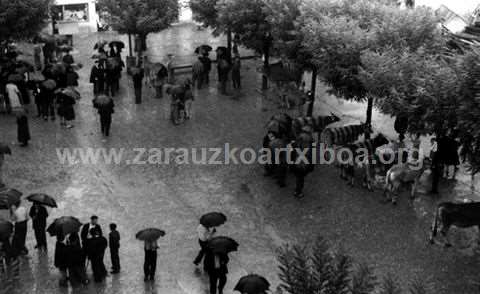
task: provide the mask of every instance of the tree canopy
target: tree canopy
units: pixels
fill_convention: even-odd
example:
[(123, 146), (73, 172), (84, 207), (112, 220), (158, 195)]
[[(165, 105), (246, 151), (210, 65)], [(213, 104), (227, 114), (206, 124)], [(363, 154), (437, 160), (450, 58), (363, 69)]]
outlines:
[(123, 0), (99, 0), (99, 9), (107, 13), (109, 22), (115, 30), (121, 33), (136, 34), (144, 36), (152, 32), (157, 32), (167, 28), (178, 19), (179, 11), (180, 6), (178, 0), (141, 0), (137, 1)]
[(46, 24), (48, 17), (48, 8), (50, 4), (51, 0), (0, 0), (0, 39), (4, 40), (9, 38), (20, 39), (31, 37), (38, 33)]

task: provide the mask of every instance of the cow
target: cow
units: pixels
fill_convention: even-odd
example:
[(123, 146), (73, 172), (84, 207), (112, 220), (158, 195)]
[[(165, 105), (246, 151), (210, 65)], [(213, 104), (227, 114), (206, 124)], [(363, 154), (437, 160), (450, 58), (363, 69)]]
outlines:
[(435, 244), (435, 238), (438, 230), (440, 227), (440, 232), (444, 237), (446, 241), (444, 245), (448, 247), (452, 246), (448, 238), (448, 233), (449, 229), (452, 225), (461, 228), (476, 227), (480, 230), (480, 202), (461, 203), (443, 202), (437, 206), (434, 219), (432, 225), (430, 238), (429, 240), (431, 244)]
[[(426, 157), (422, 162), (414, 163), (397, 164), (391, 167), (387, 172), (385, 181), (384, 192), (384, 197), (388, 198), (389, 194), (391, 194), (391, 198), (392, 204), (396, 204), (398, 196), (398, 190), (402, 184), (411, 184), (411, 189), (410, 198), (413, 200), (415, 196), (416, 189), (420, 179), (424, 172), (430, 164), (430, 160)], [(420, 166), (417, 164), (420, 163)]]
[(302, 132), (311, 132), (312, 134), (316, 133), (317, 135), (321, 134), (326, 127), (331, 124), (337, 122), (341, 120), (338, 116), (333, 113), (329, 113), (331, 114), (327, 116), (309, 117), (298, 117), (293, 120), (292, 125), (292, 130), (295, 135), (296, 136)]
[(347, 145), (346, 147), (350, 152), (351, 157), (348, 163), (343, 163), (341, 166), (341, 178), (346, 179), (349, 185), (353, 187), (354, 186), (355, 170), (356, 167), (360, 167), (365, 169), (365, 172), (363, 186), (372, 192), (372, 182), (371, 167), (373, 163), (372, 158), (374, 158), (377, 148), (378, 148), (389, 143), (388, 139), (384, 135), (380, 133), (372, 139), (366, 140), (359, 142)]

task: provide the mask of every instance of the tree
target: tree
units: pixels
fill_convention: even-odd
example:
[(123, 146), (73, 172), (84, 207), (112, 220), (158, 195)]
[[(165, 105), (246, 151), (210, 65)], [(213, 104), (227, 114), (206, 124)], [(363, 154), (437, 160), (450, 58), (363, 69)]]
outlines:
[(220, 22), (219, 17), (219, 8), (222, 6), (219, 6), (220, 0), (190, 0), (190, 7), (192, 10), (194, 20), (199, 22), (203, 24), (203, 26), (213, 28), (213, 34), (217, 36), (223, 33), (227, 35), (227, 58), (230, 59), (231, 57), (232, 43), (232, 33), (229, 25), (225, 22)]
[(112, 27), (120, 33), (138, 36), (141, 40), (144, 45), (146, 38), (149, 33), (161, 31), (169, 27), (173, 22), (177, 21), (179, 13), (179, 4), (178, 0), (141, 0), (137, 1), (121, 0), (99, 0), (99, 9), (108, 15), (108, 20)]
[(421, 48), (427, 53), (438, 49), (443, 40), (437, 27), (437, 21), (432, 12), (424, 8), (418, 9), (399, 10), (395, 1), (383, 0), (369, 1), (365, 0), (317, 1), (310, 0), (305, 2), (302, 8), (304, 26), (302, 30), (304, 37), (304, 45), (313, 55), (312, 61), (318, 67), (325, 82), (331, 87), (331, 91), (339, 97), (361, 101), (368, 100), (366, 120), (367, 125), (371, 124), (371, 116), (375, 98), (381, 97), (371, 93), (362, 82), (359, 75), (362, 67), (362, 55), (369, 51), (381, 53), (390, 49), (414, 51)]
[(34, 36), (36, 34), (44, 27), (48, 19), (48, 8), (51, 2), (50, 0), (0, 0), (0, 40), (5, 40), (10, 38), (17, 39), (23, 39)]
[[(319, 237), (312, 246), (287, 245), (279, 250), (278, 259), (280, 264), (279, 269), (279, 277), (281, 281), (280, 288), (285, 292), (291, 294), (313, 294), (317, 293), (334, 294), (372, 294), (376, 293), (385, 294), (397, 294), (408, 293), (402, 291), (401, 285), (393, 275), (386, 275), (383, 279), (379, 279), (374, 273), (372, 268), (364, 264), (355, 265), (352, 258), (346, 253), (333, 251), (327, 242)], [(428, 288), (416, 280), (411, 283), (408, 294), (424, 294), (428, 293)]]

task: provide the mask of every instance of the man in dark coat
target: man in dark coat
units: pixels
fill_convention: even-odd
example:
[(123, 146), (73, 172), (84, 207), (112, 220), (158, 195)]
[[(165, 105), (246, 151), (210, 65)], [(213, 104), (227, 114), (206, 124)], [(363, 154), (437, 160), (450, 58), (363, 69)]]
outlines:
[(107, 137), (109, 136), (110, 128), (112, 119), (112, 115), (114, 112), (114, 104), (113, 99), (112, 100), (109, 96), (109, 103), (105, 104), (100, 104), (96, 103), (95, 98), (93, 102), (95, 109), (96, 107), (100, 116), (101, 130), (102, 134)]
[(142, 95), (142, 83), (144, 76), (144, 71), (142, 67), (141, 66), (141, 62), (139, 62), (138, 67), (133, 69), (132, 68), (133, 73), (132, 77), (134, 86), (135, 97), (135, 101), (136, 105), (141, 103)]
[(222, 57), (223, 58), (218, 59), (218, 63), (217, 67), (219, 80), (220, 86), (220, 90), (221, 94), (226, 95), (227, 93), (227, 88), (228, 76), (230, 69), (230, 64), (226, 59)]
[(91, 265), (95, 282), (102, 282), (107, 275), (107, 271), (103, 261), (106, 248), (107, 248), (107, 240), (101, 234), (99, 228), (91, 228), (89, 234), (93, 237), (87, 240), (87, 255), (91, 262)]
[(85, 246), (85, 242), (88, 238), (89, 239), (93, 237), (89, 234), (90, 229), (95, 228), (97, 228), (100, 232), (100, 236), (103, 233), (101, 227), (98, 223), (98, 216), (94, 215), (90, 217), (90, 223), (86, 224), (83, 226), (80, 234), (83, 246), (84, 248)]
[(200, 57), (199, 58), (203, 65), (203, 76), (202, 81), (206, 83), (208, 86), (209, 82), (209, 76), (211, 69), (211, 60), (208, 56), (208, 52), (207, 54)]
[(105, 68), (103, 64), (97, 60), (91, 70), (90, 79), (90, 83), (92, 83), (94, 87), (93, 90), (95, 96), (99, 94), (104, 92), (105, 78)]
[(208, 250), (205, 255), (204, 264), (204, 270), (208, 273), (209, 277), (210, 290), (210, 294), (223, 294), (223, 290), (226, 284), (227, 280), (228, 266), (229, 258), (227, 254), (216, 254), (210, 250)]
[(111, 273), (116, 274), (120, 272), (120, 260), (119, 256), (120, 240), (120, 235), (118, 231), (117, 232), (117, 227), (115, 223), (111, 223), (110, 228), (111, 232), (109, 234), (109, 246), (111, 258), (112, 269)]
[(29, 129), (28, 118), (24, 110), (20, 110), (17, 114), (16, 123), (17, 121), (17, 137), (19, 144), (20, 142), (20, 147), (24, 147), (28, 146), (28, 141), (31, 139)]
[(35, 201), (30, 210), (29, 215), (32, 220), (32, 224), (36, 239), (37, 243), (35, 247), (40, 250), (47, 250), (47, 243), (45, 230), (46, 228), (46, 223), (48, 215), (47, 209), (42, 205), (36, 202)]

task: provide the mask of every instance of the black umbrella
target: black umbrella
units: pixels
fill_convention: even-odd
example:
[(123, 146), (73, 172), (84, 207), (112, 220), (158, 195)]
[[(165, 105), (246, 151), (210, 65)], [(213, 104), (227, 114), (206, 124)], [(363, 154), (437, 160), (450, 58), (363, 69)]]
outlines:
[(165, 231), (155, 228), (148, 228), (140, 231), (135, 235), (137, 239), (144, 241), (154, 241), (160, 238), (161, 237), (165, 236)]
[(56, 87), (56, 82), (54, 80), (50, 79), (43, 81), (42, 84), (42, 85), (45, 89), (50, 90), (54, 90)]
[(79, 92), (73, 88), (71, 87), (67, 87), (69, 88), (64, 88), (58, 93), (62, 93), (61, 94), (71, 98), (75, 100), (77, 100), (81, 99), (81, 96)]
[(215, 253), (217, 253), (226, 254), (230, 252), (237, 251), (239, 246), (239, 245), (236, 241), (229, 237), (221, 236), (220, 236), (212, 238), (209, 242), (208, 240), (208, 247)]
[(9, 75), (7, 79), (9, 83), (10, 82), (14, 82), (12, 83), (20, 82), (24, 81), (24, 76), (18, 73), (17, 74), (13, 74)]
[(11, 151), (10, 147), (6, 144), (0, 142), (0, 154), (6, 154), (11, 155)]
[(62, 45), (61, 45), (57, 47), (60, 51), (65, 52), (69, 52), (73, 50), (73, 47), (65, 44), (64, 44)]
[(0, 220), (0, 241), (9, 239), (13, 231), (13, 227), (12, 223), (4, 220)]
[(26, 199), (32, 202), (34, 202), (48, 206), (55, 208), (57, 207), (56, 201), (50, 196), (46, 194), (40, 193), (36, 193), (28, 196)]
[(125, 44), (121, 41), (117, 40), (113, 41), (112, 40), (109, 44), (109, 46), (114, 46), (118, 49), (120, 50), (124, 48), (125, 48)]
[(204, 52), (209, 52), (213, 50), (213, 48), (211, 46), (207, 45), (202, 45), (198, 47), (197, 47), (194, 52), (194, 53), (198, 54)]
[(269, 290), (270, 284), (264, 277), (255, 274), (251, 274), (246, 276), (245, 276), (240, 279), (234, 289), (234, 291), (237, 291), (242, 293), (243, 294), (262, 294)]
[(208, 228), (213, 227), (219, 226), (223, 224), (227, 221), (227, 217), (222, 213), (218, 212), (212, 212), (204, 215), (200, 218), (200, 224)]
[(111, 97), (102, 94), (93, 99), (93, 103), (95, 107), (101, 107), (109, 105), (113, 100)]
[(8, 189), (1, 192), (0, 193), (0, 209), (9, 209), (13, 204), (17, 204), (20, 200), (22, 193), (15, 189)]
[(64, 236), (71, 233), (77, 233), (82, 225), (82, 224), (77, 218), (70, 216), (62, 216), (62, 217), (55, 219), (53, 223), (48, 226), (47, 231), (51, 236)]

